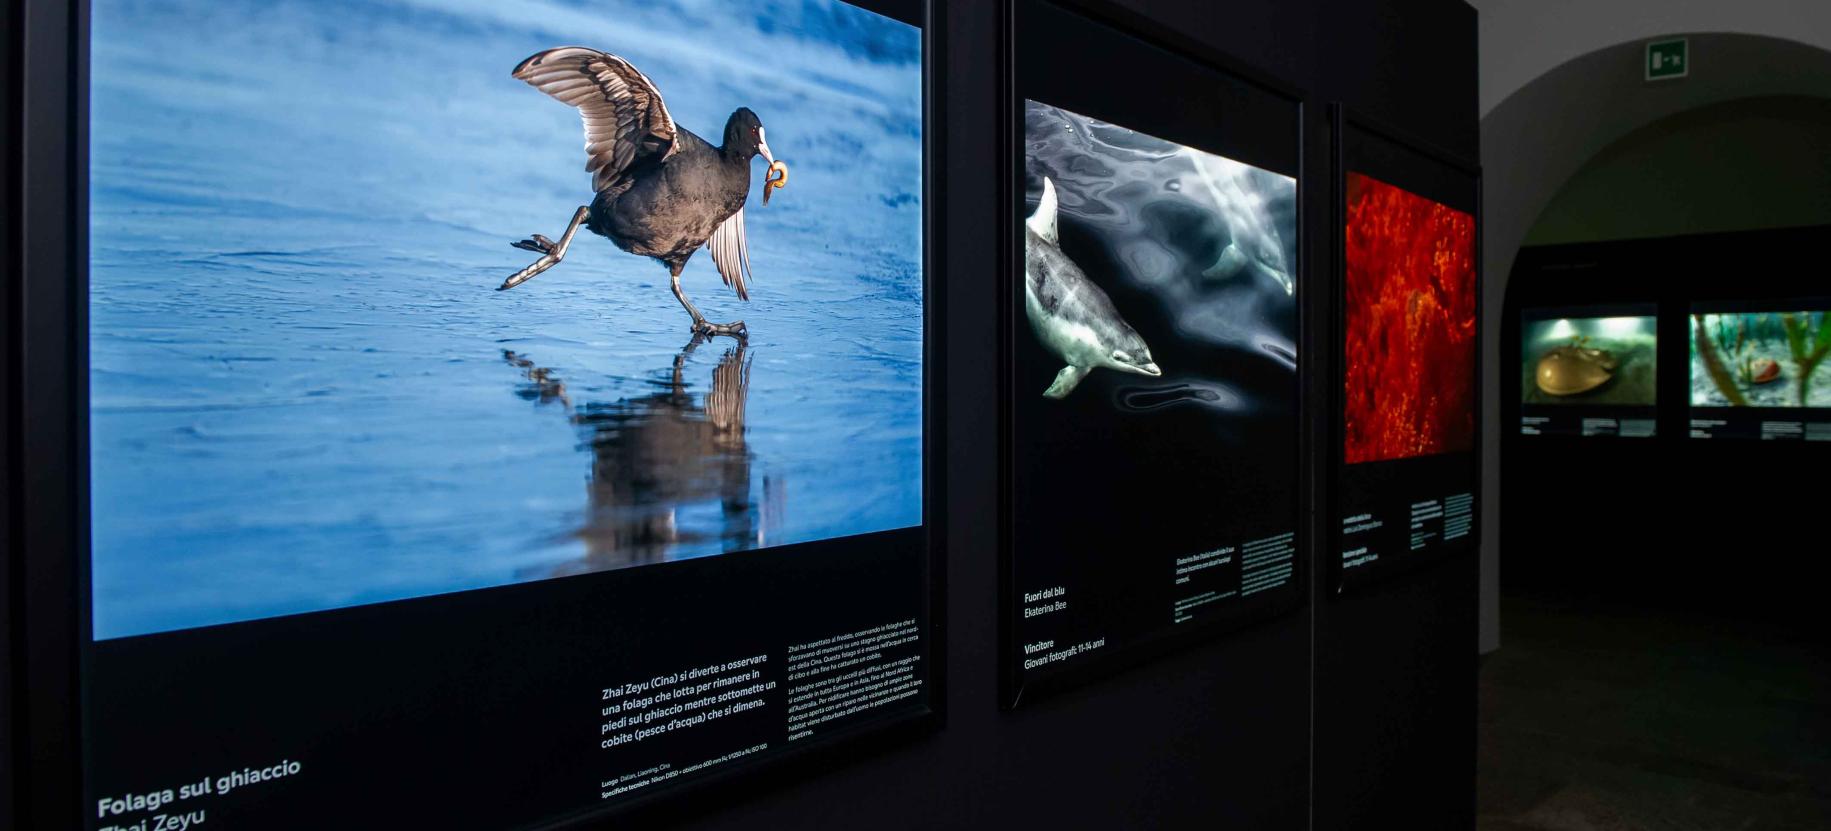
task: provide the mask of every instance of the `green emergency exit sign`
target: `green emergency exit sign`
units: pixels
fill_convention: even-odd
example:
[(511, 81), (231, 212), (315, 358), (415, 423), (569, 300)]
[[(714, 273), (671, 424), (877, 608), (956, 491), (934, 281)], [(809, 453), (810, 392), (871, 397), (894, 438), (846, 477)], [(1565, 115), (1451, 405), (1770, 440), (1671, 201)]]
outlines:
[(1646, 48), (1645, 79), (1649, 81), (1682, 78), (1689, 74), (1688, 40), (1681, 38), (1650, 42)]

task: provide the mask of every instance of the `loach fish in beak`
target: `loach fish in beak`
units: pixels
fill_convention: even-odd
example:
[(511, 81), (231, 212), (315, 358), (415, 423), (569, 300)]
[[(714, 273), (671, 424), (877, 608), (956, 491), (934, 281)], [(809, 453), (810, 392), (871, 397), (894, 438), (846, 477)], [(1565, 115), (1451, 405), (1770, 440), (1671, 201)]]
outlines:
[(767, 171), (763, 187), (763, 204), (767, 205), (773, 190), (785, 187), (788, 177), (788, 168), (785, 162), (780, 160), (772, 160)]

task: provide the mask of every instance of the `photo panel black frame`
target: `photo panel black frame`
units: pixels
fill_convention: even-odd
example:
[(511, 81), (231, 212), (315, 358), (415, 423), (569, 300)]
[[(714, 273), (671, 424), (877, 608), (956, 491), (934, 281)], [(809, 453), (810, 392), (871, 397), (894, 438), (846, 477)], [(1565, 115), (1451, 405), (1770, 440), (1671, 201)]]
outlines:
[[(31, 679), (11, 713), (12, 741), (19, 761), (17, 818), (24, 827), (86, 827), (97, 823), (88, 763), (97, 741), (89, 725), (95, 644), (89, 638), (88, 343), (89, 4), (27, 0), (13, 6), (19, 29), (18, 77), (8, 76), (8, 92), (21, 102), (6, 148), (10, 165), (15, 158), (22, 211), (15, 240), (35, 240), (17, 250), (20, 278), (5, 310), (24, 325), (6, 349), (7, 427), (34, 438), (3, 455), (9, 478), (17, 474), (19, 513), (0, 514), (13, 557), (17, 655), (9, 651), (8, 671)], [(921, 706), (848, 725), (812, 741), (717, 766), (701, 775), (653, 787), (632, 798), (532, 816), (493, 817), (458, 799), (467, 821), (559, 828), (684, 819), (769, 791), (937, 731), (945, 720), (945, 478), (941, 472), (945, 412), (944, 223), (941, 147), (945, 136), (945, 100), (938, 92), (937, 71), (946, 48), (928, 0), (844, 0), (919, 28), (922, 40), (923, 136), (923, 524), (869, 535), (877, 546), (916, 553), (920, 574), (907, 586), (919, 611), (924, 687)], [(427, 619), (428, 613), (464, 615), (518, 601), (525, 612), (549, 592), (589, 599), (595, 584), (648, 570), (638, 569), (518, 584), (114, 640), (156, 643), (195, 636), (204, 646), (171, 663), (149, 648), (111, 671), (159, 686), (173, 684), (179, 669), (211, 671), (210, 656), (287, 644), (328, 621), (375, 648), (368, 654), (322, 655), (319, 667), (378, 668), (397, 658), (385, 646), (449, 639), (457, 632)], [(313, 731), (342, 736), (390, 722), (427, 698), (392, 700), (382, 687), (366, 712), (314, 712)], [(347, 804), (371, 822), (390, 814), (421, 819), (424, 805), (397, 805), (377, 813), (373, 795), (387, 779), (348, 777), (344, 784), (368, 786)], [(173, 786), (227, 771), (197, 767), (176, 750), (157, 778)], [(478, 658), (510, 656), (528, 647), (472, 628)], [(503, 683), (521, 669), (483, 665), (462, 668), (495, 673), (499, 695), (512, 697), (525, 678)], [(278, 723), (303, 717), (268, 705), (248, 704), (248, 716)], [(499, 748), (456, 741), (426, 747), (427, 752), (491, 753)], [(783, 547), (835, 552), (859, 541), (850, 536)], [(179, 718), (155, 729), (181, 737), (191, 726)], [(766, 569), (755, 557), (738, 556), (736, 572)], [(557, 627), (582, 621), (557, 611), (542, 620)], [(536, 719), (575, 731), (580, 725), (542, 713)], [(273, 660), (253, 669), (282, 676), (284, 660)], [(472, 652), (453, 642), (445, 658)], [(497, 782), (491, 792), (505, 792), (518, 782)], [(671, 565), (704, 569), (689, 559)], [(714, 791), (719, 799), (690, 798)], [(381, 628), (388, 637), (363, 637)]]
[[(1686, 443), (1685, 453), (1717, 464), (1744, 467), (1751, 445), (1764, 445), (1790, 455), (1831, 453), (1831, 441), (1802, 441), (1803, 436), (1763, 438), (1764, 421), (1821, 422), (1831, 419), (1828, 408), (1790, 407), (1694, 407), (1691, 402), (1691, 351), (1695, 333), (1693, 313), (1831, 310), (1831, 291), (1822, 275), (1798, 264), (1818, 258), (1827, 225), (1683, 235), (1668, 238), (1592, 244), (1595, 250), (1644, 252), (1643, 290), (1661, 297), (1662, 361), (1671, 356), (1670, 386), (1674, 395), (1660, 394), (1673, 439)], [(1697, 437), (1693, 420), (1700, 418), (1730, 422), (1709, 438)]]
[[(0, 762), (0, 806), (8, 806), (0, 818), (11, 818), (12, 807), (17, 804), (13, 771), (18, 734), (16, 721), (17, 645), (11, 633), (15, 620), (14, 576), (21, 547), (14, 515), (15, 499), (21, 488), (17, 421), (20, 401), (17, 371), (20, 317), (17, 310), (21, 250), (20, 223), (8, 220), (0, 231), (0, 322), (0, 391), (0, 553), (0, 613), (9, 634), (0, 645), (0, 754), (6, 754), (6, 761)], [(21, 146), (23, 119), (19, 82), (24, 48), (22, 15), (19, 3), (10, 3), (0, 17), (0, 109), (6, 120), (0, 127), (0, 215), (15, 219), (21, 215), (19, 174), (23, 170)]]
[[(1655, 402), (1645, 405), (1573, 403), (1565, 404), (1527, 404), (1522, 395), (1523, 381), (1503, 385), (1502, 412), (1514, 417), (1504, 419), (1500, 429), (1536, 440), (1551, 437), (1572, 437), (1604, 440), (1622, 438), (1641, 440), (1656, 438), (1660, 431), (1658, 397), (1662, 394), (1664, 369), (1655, 369)], [(1511, 368), (1523, 373), (1529, 359), (1524, 347), (1524, 329), (1529, 322), (1555, 318), (1588, 319), (1612, 317), (1646, 317), (1654, 320), (1656, 338), (1655, 357), (1664, 350), (1659, 318), (1660, 306), (1656, 301), (1620, 302), (1520, 306), (1502, 328), (1503, 338), (1512, 338), (1501, 346), (1501, 369)], [(1590, 419), (1607, 419), (1619, 424), (1632, 420), (1648, 420), (1655, 428), (1652, 434), (1623, 434), (1619, 432), (1585, 432), (1584, 422)], [(1539, 420), (1538, 432), (1525, 432), (1526, 418)]]
[[(1801, 440), (1815, 444), (1831, 441), (1831, 407), (1792, 406), (1715, 406), (1694, 404), (1691, 399), (1692, 352), (1697, 338), (1695, 315), (1753, 313), (1773, 313), (1795, 311), (1823, 311), (1831, 316), (1831, 293), (1798, 292), (1726, 298), (1707, 293), (1694, 294), (1683, 311), (1685, 384), (1681, 403), (1686, 415), (1684, 436), (1692, 440), (1727, 441), (1778, 441), (1787, 445)], [(1831, 370), (1814, 370), (1829, 377)]]
[[(1345, 433), (1347, 321), (1346, 240), (1347, 177), (1356, 172), (1470, 215), (1474, 220), (1475, 308), (1473, 406), (1478, 408), (1486, 373), (1479, 359), (1483, 332), (1481, 166), (1338, 104), (1331, 105), (1335, 162), (1332, 177), (1331, 280), (1332, 382), (1330, 386), (1328, 445), (1323, 451), (1334, 486), (1325, 490), (1323, 520), (1328, 530), (1324, 565), (1334, 594), (1342, 595), (1398, 577), (1454, 556), (1474, 556), (1480, 539), (1480, 451), (1486, 435), (1477, 412), (1470, 450), (1349, 465), (1345, 461)], [(1468, 531), (1452, 543), (1443, 541), (1423, 552), (1407, 550), (1410, 518), (1406, 512), (1414, 499), (1445, 499), (1464, 487), (1470, 498)], [(1344, 519), (1372, 512), (1386, 516), (1375, 543), (1404, 552), (1353, 569), (1345, 567)]]
[[(1656, 397), (1654, 409), (1656, 432), (1652, 438), (1635, 438), (1625, 444), (1646, 448), (1661, 447), (1683, 434), (1682, 405), (1674, 418), (1672, 390), (1684, 388), (1688, 356), (1674, 352), (1672, 288), (1664, 264), (1650, 258), (1665, 247), (1659, 241), (1625, 241), (1610, 243), (1564, 246), (1549, 256), (1537, 248), (1523, 248), (1512, 266), (1504, 300), (1500, 348), (1501, 369), (1521, 369), (1525, 358), (1521, 340), (1526, 314), (1562, 310), (1586, 316), (1595, 311), (1650, 309), (1656, 318), (1657, 350)], [(1560, 431), (1527, 436), (1518, 429), (1525, 412), (1518, 384), (1500, 384), (1501, 421), (1498, 437), (1505, 452), (1522, 445), (1560, 453), (1581, 453), (1585, 447), (1610, 446), (1618, 452), (1627, 452), (1616, 436), (1583, 436)]]
[[(1166, 33), (1147, 31), (1120, 7), (1086, 0), (1005, 0), (1000, 108), (1001, 186), (999, 354), (1000, 704), (1010, 709), (1240, 629), (1284, 616), (1307, 603), (1311, 544), (1307, 509), (1308, 468), (1304, 460), (1309, 410), (1300, 392), (1312, 360), (1303, 353), (1308, 318), (1302, 307), (1314, 296), (1303, 215), (1304, 94), (1296, 88), (1225, 56), (1188, 48)], [(1294, 342), (1299, 350), (1292, 379), (1289, 529), (1293, 537), (1292, 573), (1281, 587), (1207, 616), (1180, 624), (1170, 622), (1168, 593), (1162, 600), (1163, 623), (1145, 628), (1089, 658), (1065, 661), (1064, 666), (1033, 675), (1024, 669), (1025, 517), (1018, 516), (1019, 396), (1037, 394), (1014, 380), (1020, 338), (1028, 337), (1021, 280), (1024, 250), (1020, 235), (1026, 213), (1024, 107), (1029, 99), (1296, 179)], [(1080, 503), (1062, 506), (1065, 513), (1083, 513), (1098, 508)], [(1100, 55), (1100, 60), (1060, 60), (1061, 55)], [(1135, 600), (1137, 596), (1122, 593), (1108, 602)], [(1136, 557), (1132, 551), (1112, 551), (1114, 557)], [(1162, 584), (1169, 589), (1170, 568), (1165, 567)], [(1120, 609), (1135, 619), (1142, 610)]]

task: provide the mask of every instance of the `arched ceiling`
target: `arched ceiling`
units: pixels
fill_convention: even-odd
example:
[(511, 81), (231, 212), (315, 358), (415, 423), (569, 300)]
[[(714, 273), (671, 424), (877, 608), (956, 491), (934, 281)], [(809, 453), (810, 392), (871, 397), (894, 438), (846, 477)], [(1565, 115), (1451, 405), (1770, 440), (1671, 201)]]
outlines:
[(1544, 0), (1468, 0), (1477, 10), (1480, 45), (1480, 111), (1484, 118), (1505, 99), (1549, 71), (1574, 59), (1618, 44), (1643, 42), (1664, 35), (1705, 32), (1752, 35), (1791, 40), (1831, 51), (1831, 4), (1820, 0)]
[(1631, 132), (1592, 157), (1570, 177), (1532, 223), (1521, 246), (1824, 225), (1831, 226), (1831, 97), (1776, 96), (1747, 98), (1691, 109)]

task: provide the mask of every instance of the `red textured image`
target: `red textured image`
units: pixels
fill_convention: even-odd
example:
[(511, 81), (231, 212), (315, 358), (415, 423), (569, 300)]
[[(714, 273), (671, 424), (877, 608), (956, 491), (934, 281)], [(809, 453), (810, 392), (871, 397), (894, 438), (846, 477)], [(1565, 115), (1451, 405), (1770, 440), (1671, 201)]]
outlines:
[(1361, 174), (1347, 175), (1346, 224), (1346, 312), (1344, 438), (1346, 464), (1472, 450), (1475, 419), (1476, 304), (1474, 221), (1473, 216)]

